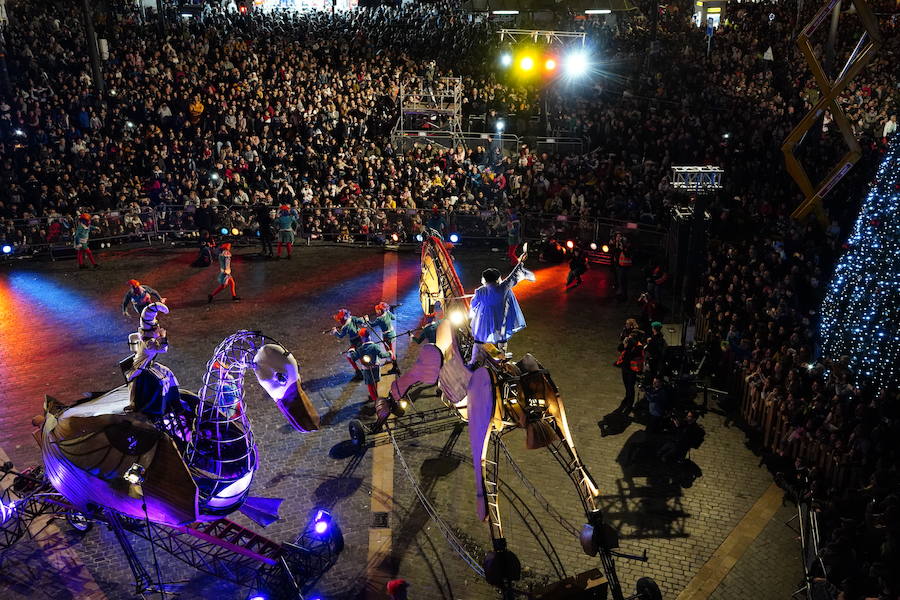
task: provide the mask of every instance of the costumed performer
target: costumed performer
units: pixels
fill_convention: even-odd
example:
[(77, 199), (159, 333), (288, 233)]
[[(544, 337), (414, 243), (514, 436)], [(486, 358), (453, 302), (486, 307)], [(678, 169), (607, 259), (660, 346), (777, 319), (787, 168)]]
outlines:
[(278, 229), (278, 241), (276, 253), (276, 257), (280, 259), (282, 247), (286, 245), (287, 259), (291, 259), (292, 253), (292, 249), (295, 238), (295, 228), (298, 221), (298, 215), (289, 205), (281, 205), (279, 209), (279, 216), (275, 219), (275, 223)]
[(433, 312), (426, 315), (423, 319), (428, 322), (421, 328), (420, 333), (412, 338), (418, 345), (424, 342), (432, 344), (436, 344), (437, 334), (437, 330), (439, 325), (443, 319), (443, 310), (440, 302), (435, 302), (433, 306)]
[(399, 374), (399, 370), (393, 343), (397, 336), (395, 328), (396, 317), (393, 313), (389, 304), (385, 302), (379, 302), (374, 308), (378, 316), (368, 324), (371, 326), (376, 327), (382, 331), (381, 340), (386, 348), (391, 354), (393, 365), (390, 374)]
[(471, 330), (475, 342), (469, 364), (474, 365), (477, 361), (482, 344), (494, 344), (502, 351), (506, 352), (506, 345), (511, 336), (526, 326), (526, 321), (512, 289), (516, 284), (524, 279), (535, 281), (535, 275), (524, 267), (524, 262), (527, 256), (527, 244), (524, 253), (518, 258), (518, 262), (508, 276), (501, 279), (499, 270), (491, 267), (482, 272), (482, 286), (476, 289), (471, 301), (469, 314)]
[(154, 302), (160, 302), (165, 304), (167, 298), (162, 298), (156, 290), (145, 284), (141, 284), (137, 279), (130, 279), (128, 282), (129, 288), (124, 295), (122, 305), (123, 314), (128, 316), (128, 307), (131, 306), (137, 315), (140, 315), (144, 308)]
[(97, 263), (89, 246), (91, 230), (99, 230), (98, 227), (91, 225), (91, 215), (85, 213), (80, 215), (73, 236), (73, 245), (76, 251), (77, 265), (81, 268), (86, 268), (83, 257), (87, 256), (94, 268), (100, 268)]
[[(362, 343), (359, 333), (360, 329), (364, 328), (366, 321), (362, 318), (353, 316), (348, 309), (341, 309), (333, 315), (333, 319), (339, 324), (339, 327), (332, 327), (331, 333), (340, 340), (348, 336), (351, 350), (359, 347)], [(347, 360), (355, 370), (354, 380), (361, 380), (363, 376), (355, 360), (351, 358), (350, 354), (346, 354)]]
[(169, 314), (169, 309), (165, 304), (154, 302), (145, 307), (141, 313), (141, 323), (138, 331), (129, 336), (129, 345), (135, 352), (131, 366), (124, 374), (129, 384), (130, 399), (130, 409), (156, 418), (180, 407), (178, 382), (174, 374), (168, 367), (156, 362), (157, 356), (168, 351), (168, 342), (166, 329), (162, 328), (156, 317), (158, 313)]
[(382, 345), (370, 341), (368, 328), (363, 327), (357, 331), (362, 343), (348, 351), (348, 355), (352, 360), (361, 362), (363, 380), (367, 385), (370, 397), (374, 404), (378, 402), (378, 395), (377, 384), (381, 378), (381, 366), (393, 357)]
[(231, 273), (231, 262), (232, 258), (231, 247), (231, 243), (222, 243), (218, 256), (220, 272), (217, 278), (219, 285), (213, 292), (208, 295), (208, 303), (212, 302), (215, 296), (227, 287), (229, 287), (233, 302), (240, 300), (235, 291), (235, 281)]

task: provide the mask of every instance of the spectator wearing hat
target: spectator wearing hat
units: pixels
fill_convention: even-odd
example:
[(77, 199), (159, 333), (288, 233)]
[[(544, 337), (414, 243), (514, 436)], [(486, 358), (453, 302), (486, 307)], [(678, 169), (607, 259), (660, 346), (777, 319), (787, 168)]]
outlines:
[(208, 295), (208, 303), (212, 303), (215, 296), (227, 287), (230, 289), (232, 300), (236, 301), (240, 300), (235, 291), (235, 281), (232, 275), (231, 264), (232, 256), (230, 243), (225, 243), (220, 246), (218, 257), (220, 268), (220, 272), (217, 278), (219, 285), (212, 293)]
[(386, 588), (389, 596), (391, 600), (408, 600), (408, 592), (409, 584), (403, 579), (395, 579), (388, 582)]
[(151, 287), (140, 283), (137, 279), (132, 279), (127, 282), (129, 287), (124, 296), (122, 304), (123, 315), (128, 316), (128, 308), (130, 305), (139, 316), (144, 308), (154, 302), (166, 303), (166, 298), (162, 298), (158, 292)]

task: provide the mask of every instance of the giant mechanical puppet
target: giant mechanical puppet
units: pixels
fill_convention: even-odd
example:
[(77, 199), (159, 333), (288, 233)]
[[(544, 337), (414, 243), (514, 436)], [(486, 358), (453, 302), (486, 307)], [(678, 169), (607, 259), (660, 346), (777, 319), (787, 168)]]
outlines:
[(24, 535), (34, 535), (34, 520), (44, 516), (62, 516), (78, 529), (85, 530), (94, 522), (106, 523), (115, 533), (134, 576), (137, 593), (161, 590), (158, 565), (155, 582), (136, 554), (124, 528), (198, 570), (257, 591), (265, 589), (271, 598), (300, 599), (303, 587), (330, 567), (344, 545), (340, 535), (322, 535), (322, 510), (293, 543), (276, 543), (227, 519), (237, 509), (264, 527), (277, 519), (281, 500), (250, 497), (250, 486), (260, 461), (244, 396), (244, 376), (249, 369), (292, 428), (305, 433), (319, 428), (319, 416), (302, 388), (296, 359), (282, 345), (258, 332), (238, 331), (220, 343), (209, 360), (199, 395), (181, 388), (173, 372), (157, 360), (169, 349), (167, 333), (157, 318), (170, 312), (166, 305), (157, 301), (142, 309), (139, 329), (128, 338), (133, 354), (120, 363), (125, 384), (68, 405), (47, 396), (42, 414), (35, 418), (35, 437), (41, 448), (43, 466), (17, 472), (10, 463), (0, 466), (0, 557)]
[[(237, 509), (264, 526), (276, 519), (280, 500), (250, 497), (249, 491), (259, 460), (244, 397), (244, 376), (249, 369), (291, 426), (299, 432), (318, 430), (319, 416), (301, 387), (297, 361), (283, 346), (258, 332), (238, 331), (219, 344), (210, 360), (198, 395), (181, 388), (173, 372), (157, 360), (168, 351), (168, 336), (158, 317), (170, 311), (162, 302), (154, 302), (143, 309), (139, 329), (128, 338), (133, 354), (120, 363), (126, 383), (114, 389), (68, 405), (47, 396), (35, 436), (41, 448), (45, 470), (17, 473), (10, 464), (0, 466), (0, 554), (28, 532), (29, 520), (48, 513), (66, 517), (76, 526), (85, 519), (105, 522), (113, 529), (128, 558), (140, 593), (153, 585), (121, 530), (123, 519), (139, 525), (131, 531), (198, 569), (246, 587), (266, 585), (285, 598), (299, 598), (304, 577), (314, 577), (328, 568), (342, 545), (303, 532), (295, 543), (276, 544), (226, 519)], [(528, 449), (548, 448), (574, 484), (587, 518), (579, 539), (586, 554), (600, 557), (605, 585), (614, 600), (626, 600), (616, 574), (614, 556), (636, 558), (617, 552), (617, 534), (604, 520), (598, 501), (599, 490), (576, 450), (560, 392), (547, 370), (529, 353), (514, 362), (504, 350), (484, 343), (471, 361), (474, 341), (468, 319), (469, 302), (445, 245), (438, 235), (429, 235), (422, 244), (420, 294), (423, 311), (429, 315), (440, 302), (447, 317), (437, 327), (435, 343), (423, 345), (413, 368), (392, 383), (390, 397), (376, 406), (381, 423), (393, 412), (399, 416), (413, 386), (438, 384), (448, 410), (468, 425), (477, 516), (489, 525), (493, 548), (484, 561), (485, 579), (509, 594), (521, 571), (517, 557), (507, 546), (501, 518), (499, 466), (500, 436), (523, 428)], [(640, 578), (633, 599), (658, 600), (662, 596), (652, 579)]]
[[(400, 404), (413, 386), (438, 384), (444, 402), (467, 424), (472, 454), (476, 511), (478, 518), (489, 525), (493, 548), (485, 560), (484, 571), (489, 582), (503, 589), (519, 577), (519, 561), (508, 548), (504, 537), (499, 500), (499, 446), (493, 439), (517, 429), (524, 429), (527, 449), (547, 448), (574, 484), (588, 521), (581, 533), (581, 546), (588, 555), (600, 557), (605, 578), (614, 600), (625, 599), (616, 572), (614, 557), (639, 558), (617, 552), (618, 535), (604, 520), (598, 501), (599, 489), (579, 456), (568, 423), (563, 399), (548, 371), (530, 353), (515, 361), (502, 349), (490, 344), (480, 344), (477, 361), (469, 360), (475, 344), (469, 322), (469, 300), (444, 243), (438, 235), (431, 235), (422, 243), (420, 297), (424, 314), (432, 314), (439, 302), (447, 317), (438, 324), (436, 343), (423, 346), (414, 366), (391, 384), (391, 401), (395, 406)], [(653, 579), (640, 578), (634, 598), (653, 600), (662, 597)]]
[(87, 514), (101, 507), (111, 507), (124, 515), (170, 525), (182, 525), (226, 516), (248, 503), (248, 516), (258, 517), (272, 507), (271, 503), (248, 501), (249, 488), (258, 464), (258, 454), (244, 400), (244, 373), (249, 369), (295, 430), (308, 431), (318, 429), (318, 416), (301, 387), (296, 359), (284, 347), (257, 332), (239, 331), (220, 343), (209, 362), (199, 396), (180, 388), (173, 372), (156, 359), (168, 350), (168, 336), (156, 317), (170, 311), (163, 303), (153, 303), (142, 310), (140, 329), (128, 339), (135, 354), (121, 364), (127, 383), (95, 398), (68, 407), (48, 397), (39, 438), (46, 474), (53, 486), (77, 508)]

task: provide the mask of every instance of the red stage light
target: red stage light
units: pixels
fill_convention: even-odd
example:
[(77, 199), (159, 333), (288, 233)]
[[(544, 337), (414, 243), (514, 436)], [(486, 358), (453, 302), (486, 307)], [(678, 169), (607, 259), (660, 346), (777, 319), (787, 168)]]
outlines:
[(571, 250), (572, 249), (574, 248), (574, 241), (570, 240), (569, 239), (566, 243), (566, 247)]
[(557, 65), (556, 60), (552, 58), (548, 58), (545, 62), (545, 68), (547, 71), (551, 71), (556, 69)]

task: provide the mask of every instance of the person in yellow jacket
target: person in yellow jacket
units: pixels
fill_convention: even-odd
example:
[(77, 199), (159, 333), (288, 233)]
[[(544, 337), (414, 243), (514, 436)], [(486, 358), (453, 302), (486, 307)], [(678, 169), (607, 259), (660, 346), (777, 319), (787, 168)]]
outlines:
[(193, 125), (198, 124), (203, 113), (205, 109), (204, 105), (201, 101), (199, 96), (195, 96), (193, 102), (190, 103), (188, 107), (189, 109), (190, 120)]

